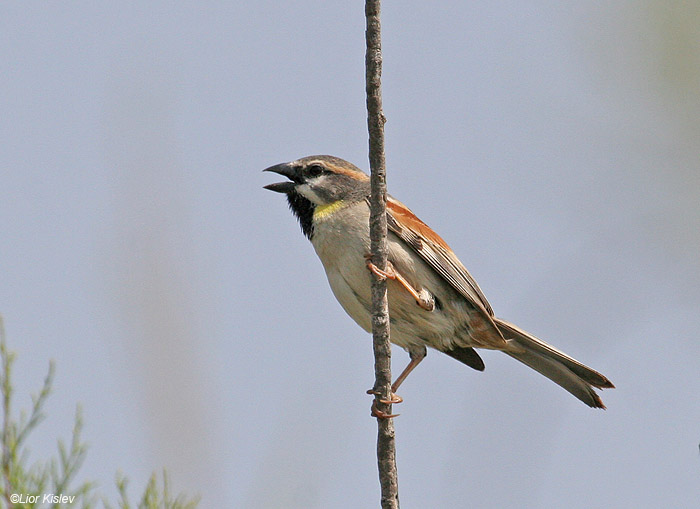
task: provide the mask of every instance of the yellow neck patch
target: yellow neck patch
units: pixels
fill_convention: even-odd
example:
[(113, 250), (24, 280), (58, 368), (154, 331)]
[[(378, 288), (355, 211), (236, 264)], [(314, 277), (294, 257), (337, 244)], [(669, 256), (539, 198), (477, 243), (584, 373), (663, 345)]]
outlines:
[(346, 203), (342, 200), (339, 200), (328, 204), (316, 206), (314, 210), (313, 217), (314, 220), (317, 221), (323, 220), (330, 216), (345, 206)]

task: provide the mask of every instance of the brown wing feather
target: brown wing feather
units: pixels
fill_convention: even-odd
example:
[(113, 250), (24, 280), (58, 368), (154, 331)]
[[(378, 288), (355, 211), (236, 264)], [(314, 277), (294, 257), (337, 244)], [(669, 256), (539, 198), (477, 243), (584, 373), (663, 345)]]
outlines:
[(435, 270), (474, 306), (482, 308), (487, 315), (493, 316), (493, 311), (485, 296), (476, 282), (452, 251), (445, 241), (423, 222), (404, 205), (393, 197), (389, 197), (387, 203), (388, 228), (408, 244)]
[(421, 220), (407, 207), (397, 200), (392, 197), (388, 197), (387, 204), (387, 210), (399, 223), (410, 227), (415, 232), (419, 234), (424, 238), (429, 240), (433, 243), (440, 246), (445, 249), (450, 250), (446, 242), (426, 224)]
[(469, 317), (472, 338), (480, 341), (482, 347), (501, 349), (507, 348), (507, 344), (500, 331), (494, 322), (492, 309), (478, 285), (445, 242), (405, 206), (390, 196), (387, 205), (387, 221), (388, 229), (394, 233), (408, 245), (434, 270), (459, 293), (464, 297), (466, 302), (477, 312)]

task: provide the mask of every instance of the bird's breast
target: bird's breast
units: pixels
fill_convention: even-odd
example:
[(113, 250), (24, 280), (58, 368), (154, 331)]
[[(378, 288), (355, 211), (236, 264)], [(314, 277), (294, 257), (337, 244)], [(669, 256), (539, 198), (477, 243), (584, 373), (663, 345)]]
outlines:
[(371, 283), (370, 274), (366, 266), (366, 255), (370, 252), (369, 229), (369, 209), (364, 201), (335, 207), (329, 206), (316, 217), (312, 242), (314, 248), (324, 267), (331, 288), (335, 296), (348, 315), (365, 330), (371, 331), (371, 322), (369, 311), (371, 300)]

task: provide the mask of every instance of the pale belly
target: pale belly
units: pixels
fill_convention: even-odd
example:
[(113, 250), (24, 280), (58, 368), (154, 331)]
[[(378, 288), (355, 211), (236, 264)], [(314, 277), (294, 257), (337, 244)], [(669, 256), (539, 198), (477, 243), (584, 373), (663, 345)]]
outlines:
[[(393, 233), (388, 233), (389, 259), (399, 272), (418, 290), (425, 289), (438, 299), (438, 304), (432, 312), (419, 307), (416, 301), (400, 283), (389, 280), (388, 285), (389, 307), (391, 323), (391, 341), (410, 351), (429, 346), (442, 350), (460, 346), (471, 346), (468, 331), (465, 327), (469, 312), (468, 307), (451, 287), (447, 286), (431, 268), (409, 250)], [(334, 295), (348, 315), (364, 330), (371, 332), (371, 286), (372, 276), (366, 265), (366, 256), (369, 252), (369, 243), (362, 240), (369, 237), (365, 232), (352, 232), (353, 225), (329, 218), (318, 225), (312, 243), (324, 266), (329, 283)], [(351, 224), (368, 225), (368, 208), (362, 204), (351, 212), (363, 215), (362, 220)]]

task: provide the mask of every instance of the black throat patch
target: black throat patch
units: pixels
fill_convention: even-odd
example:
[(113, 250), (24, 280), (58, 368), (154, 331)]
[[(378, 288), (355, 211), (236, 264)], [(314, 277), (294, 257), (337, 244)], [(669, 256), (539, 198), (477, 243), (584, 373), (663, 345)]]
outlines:
[(287, 200), (291, 210), (297, 218), (301, 227), (303, 234), (310, 240), (313, 238), (313, 217), (315, 206), (312, 202), (305, 198), (297, 192), (291, 192), (287, 194)]

